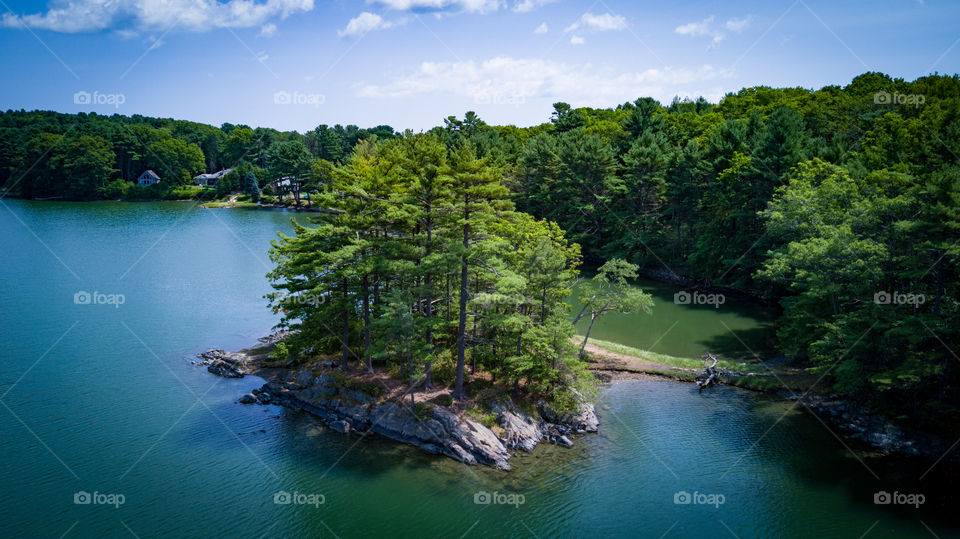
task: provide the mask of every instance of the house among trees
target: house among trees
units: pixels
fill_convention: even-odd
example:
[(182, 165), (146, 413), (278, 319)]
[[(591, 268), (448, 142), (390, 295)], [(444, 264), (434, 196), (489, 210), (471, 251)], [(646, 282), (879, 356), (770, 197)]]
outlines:
[(285, 176), (276, 180), (271, 184), (275, 191), (280, 192), (288, 192), (292, 190), (298, 190), (301, 183), (295, 176)]
[(142, 186), (148, 186), (156, 184), (160, 181), (160, 176), (156, 174), (153, 170), (145, 170), (137, 179), (137, 185)]
[(221, 179), (227, 174), (233, 170), (232, 168), (227, 168), (214, 173), (205, 173), (194, 177), (195, 184), (199, 186), (203, 186), (216, 187)]

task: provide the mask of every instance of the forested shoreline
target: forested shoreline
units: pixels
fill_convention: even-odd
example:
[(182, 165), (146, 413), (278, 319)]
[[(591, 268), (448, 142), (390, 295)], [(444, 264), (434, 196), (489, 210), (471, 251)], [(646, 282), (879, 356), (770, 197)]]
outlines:
[[(867, 72), (846, 85), (817, 89), (753, 87), (726, 96), (718, 103), (677, 100), (665, 106), (647, 97), (609, 109), (575, 108), (557, 102), (549, 122), (529, 128), (488, 125), (472, 111), (421, 134), (397, 133), (392, 127), (321, 126), (305, 134), (226, 124), (220, 127), (157, 118), (9, 111), (0, 115), (0, 181), (4, 194), (29, 198), (63, 197), (69, 199), (138, 198), (130, 180), (150, 168), (163, 178), (149, 198), (177, 197), (196, 174), (234, 168), (211, 196), (246, 189), (243, 180), (252, 173), (261, 189), (280, 177), (294, 177), (321, 203), (360, 214), (336, 219), (366, 219), (370, 210), (391, 223), (330, 222), (307, 234), (334, 243), (344, 230), (380, 230), (364, 241), (383, 249), (399, 249), (397, 229), (417, 239), (405, 257), (435, 264), (397, 270), (417, 278), (393, 289), (433, 306), (430, 291), (442, 285), (427, 276), (458, 272), (464, 253), (448, 248), (454, 260), (431, 255), (435, 239), (421, 226), (430, 204), (405, 189), (378, 197), (379, 180), (409, 173), (402, 181), (422, 183), (428, 167), (466, 183), (444, 186), (445, 207), (460, 208), (460, 217), (438, 216), (450, 232), (460, 226), (463, 249), (485, 249), (512, 271), (538, 258), (534, 238), (550, 238), (558, 273), (575, 270), (581, 256), (588, 267), (618, 258), (647, 269), (686, 275), (706, 285), (758, 290), (779, 299), (784, 311), (778, 322), (779, 348), (837, 392), (912, 425), (950, 433), (960, 426), (958, 264), (960, 228), (960, 80), (957, 76), (927, 76), (911, 82)], [(496, 246), (463, 230), (463, 203), (453, 203), (482, 179), (487, 226), (500, 221)], [(559, 304), (540, 315), (520, 301), (501, 322), (548, 330)], [(505, 314), (494, 306), (516, 299), (502, 290), (503, 268), (492, 268), (498, 283), (485, 298), (493, 314)], [(552, 302), (567, 288), (576, 271), (550, 284)], [(419, 207), (416, 217), (390, 213), (395, 202)], [(433, 331), (434, 324), (385, 328), (392, 332)], [(439, 318), (467, 311), (461, 306), (438, 305)], [(354, 254), (373, 245), (350, 243), (337, 246)], [(516, 236), (514, 261), (501, 251)], [(347, 328), (353, 340), (364, 339), (361, 325)], [(344, 282), (333, 272), (325, 286), (333, 290)], [(399, 324), (405, 313), (393, 312), (383, 323)], [(422, 351), (382, 350), (409, 357)], [(544, 342), (564, 334), (556, 327)]]

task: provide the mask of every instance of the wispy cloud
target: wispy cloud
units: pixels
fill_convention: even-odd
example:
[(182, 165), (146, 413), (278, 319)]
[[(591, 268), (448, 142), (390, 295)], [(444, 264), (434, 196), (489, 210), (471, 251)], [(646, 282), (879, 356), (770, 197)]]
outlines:
[(535, 34), (546, 34), (548, 31), (548, 26), (546, 22), (542, 22), (534, 31)]
[(581, 45), (585, 43), (585, 41), (583, 37), (576, 35), (572, 35), (570, 39), (570, 44), (575, 45)]
[(627, 28), (627, 20), (622, 16), (609, 13), (601, 14), (584, 13), (578, 20), (565, 29), (567, 33), (578, 29), (583, 29), (597, 31), (619, 31)]
[(711, 48), (716, 46), (727, 37), (727, 32), (731, 32), (739, 34), (749, 27), (751, 20), (751, 16), (747, 16), (740, 18), (733, 18), (729, 19), (721, 25), (714, 25), (715, 20), (715, 16), (711, 16), (701, 21), (692, 22), (676, 27), (675, 32), (681, 35), (686, 35), (694, 37), (705, 36), (711, 36)]
[(267, 0), (260, 2), (252, 0), (71, 0), (50, 5), (47, 11), (19, 16), (8, 12), (0, 18), (0, 26), (12, 28), (23, 28), (22, 21), (31, 28), (67, 33), (95, 32), (108, 29), (129, 31), (133, 29), (144, 31), (159, 31), (177, 25), (176, 29), (197, 32), (220, 28), (242, 28), (262, 26), (270, 19), (285, 18), (293, 13), (313, 10), (313, 0)]
[(361, 36), (372, 31), (385, 29), (403, 24), (405, 20), (389, 21), (384, 20), (380, 15), (370, 12), (364, 12), (350, 20), (344, 29), (338, 31), (339, 36)]
[(515, 3), (512, 9), (514, 12), (525, 13), (532, 11), (542, 6), (555, 2), (557, 0), (522, 0)]
[(672, 67), (634, 72), (621, 72), (588, 64), (569, 64), (543, 59), (497, 57), (481, 62), (424, 62), (414, 71), (383, 84), (358, 84), (358, 95), (362, 97), (388, 99), (435, 93), (447, 93), (477, 100), (500, 96), (516, 102), (538, 98), (561, 99), (570, 102), (597, 106), (614, 104), (649, 95), (667, 102), (676, 95), (694, 97), (701, 96), (716, 99), (723, 95), (723, 89), (708, 86), (720, 80), (733, 77), (730, 71), (706, 65), (694, 68)]
[(275, 23), (269, 23), (262, 26), (260, 31), (257, 37), (270, 37), (274, 36), (277, 32), (278, 29)]

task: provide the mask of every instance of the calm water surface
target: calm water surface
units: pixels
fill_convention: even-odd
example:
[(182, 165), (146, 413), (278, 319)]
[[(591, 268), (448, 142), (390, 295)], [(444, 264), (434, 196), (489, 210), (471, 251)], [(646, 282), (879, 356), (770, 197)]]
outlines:
[[(742, 360), (769, 359), (776, 356), (774, 322), (778, 315), (776, 308), (761, 306), (735, 297), (725, 297), (723, 302), (712, 305), (676, 302), (674, 295), (681, 290), (672, 285), (644, 279), (636, 280), (636, 285), (653, 297), (654, 305), (650, 314), (640, 311), (628, 314), (607, 313), (596, 322), (590, 334), (591, 338), (614, 342), (658, 353), (683, 357), (699, 357), (709, 352), (722, 358)], [(582, 305), (578, 286), (571, 299), (574, 313), (578, 313)], [(589, 325), (589, 315), (577, 324), (578, 333), (584, 334)]]
[[(513, 473), (470, 467), (381, 440), (360, 440), (316, 428), (309, 418), (276, 407), (240, 406), (235, 398), (261, 383), (259, 379), (221, 380), (189, 362), (195, 353), (209, 347), (240, 348), (268, 332), (276, 320), (264, 305), (269, 242), (278, 230), (290, 232), (289, 213), (200, 209), (184, 203), (44, 203), (3, 200), (0, 211), (0, 325), (5, 350), (0, 358), (0, 509), (5, 537), (115, 536), (334, 537), (598, 537), (850, 537), (930, 537), (920, 518), (943, 538), (957, 532), (940, 515), (873, 505), (873, 492), (889, 485), (888, 470), (875, 461), (861, 464), (816, 420), (753, 394), (723, 387), (699, 396), (689, 385), (655, 381), (623, 382), (601, 393), (601, 434), (579, 439), (571, 451), (543, 445), (534, 454), (515, 456)], [(702, 325), (703, 335), (688, 329), (675, 342), (699, 347), (717, 338), (717, 323)], [(322, 506), (274, 504), (275, 493), (323, 494)], [(523, 495), (523, 505), (475, 504), (475, 496), (482, 492)], [(75, 293), (123, 294), (123, 305), (76, 304)], [(73, 503), (79, 491), (124, 497), (122, 506)], [(673, 503), (679, 492), (723, 495), (721, 505)], [(627, 333), (642, 343), (651, 338), (650, 327), (639, 325)], [(748, 329), (763, 322), (738, 312)]]

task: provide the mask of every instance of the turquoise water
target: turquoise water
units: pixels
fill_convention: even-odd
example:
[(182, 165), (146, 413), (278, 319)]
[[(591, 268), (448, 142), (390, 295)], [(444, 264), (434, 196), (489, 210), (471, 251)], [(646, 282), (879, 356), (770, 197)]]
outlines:
[[(237, 397), (263, 382), (255, 378), (223, 380), (190, 363), (194, 353), (210, 347), (233, 349), (251, 344), (277, 321), (260, 296), (268, 292), (266, 251), (277, 230), (290, 231), (290, 213), (201, 209), (185, 203), (41, 203), (0, 200), (0, 324), (4, 345), (0, 368), (0, 480), (5, 487), (0, 502), (4, 537), (200, 536), (247, 537), (505, 537), (723, 537), (861, 537), (931, 537), (921, 520), (941, 537), (951, 536), (943, 498), (932, 499), (920, 510), (872, 504), (876, 490), (910, 492), (900, 483), (905, 469), (877, 459), (859, 462), (817, 420), (757, 395), (723, 387), (700, 395), (689, 385), (655, 381), (622, 382), (603, 391), (600, 398), (601, 434), (580, 438), (572, 450), (541, 445), (533, 455), (516, 455), (512, 473), (467, 466), (382, 440), (343, 436), (317, 428), (309, 418), (279, 408), (237, 405)], [(675, 504), (674, 497), (683, 490), (715, 503), (722, 494), (723, 504)], [(315, 505), (273, 503), (280, 491), (296, 493), (298, 501), (324, 501)], [(485, 492), (523, 504), (476, 504)], [(110, 304), (76, 304), (74, 296), (83, 290)], [(80, 491), (96, 493), (98, 504), (74, 504)]]

